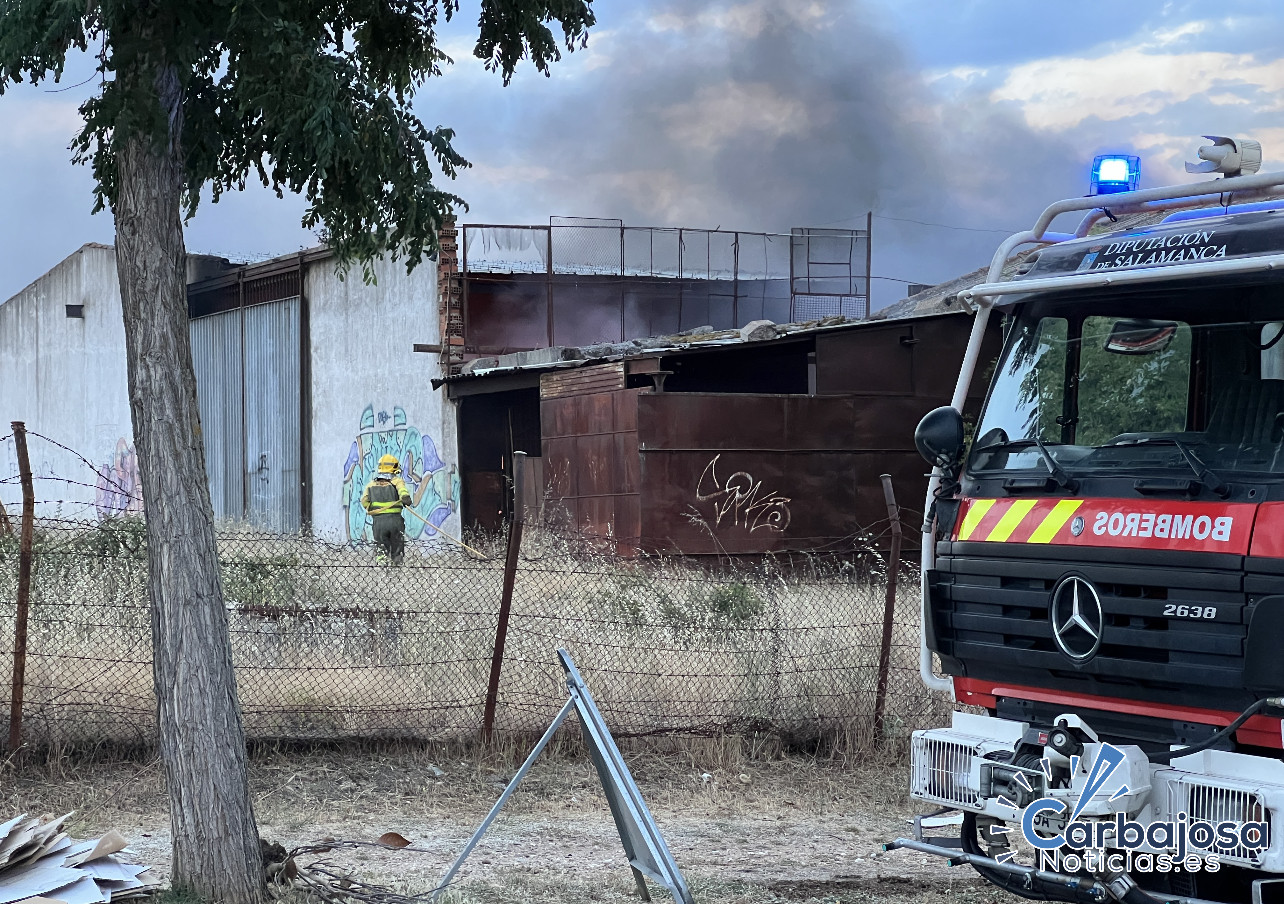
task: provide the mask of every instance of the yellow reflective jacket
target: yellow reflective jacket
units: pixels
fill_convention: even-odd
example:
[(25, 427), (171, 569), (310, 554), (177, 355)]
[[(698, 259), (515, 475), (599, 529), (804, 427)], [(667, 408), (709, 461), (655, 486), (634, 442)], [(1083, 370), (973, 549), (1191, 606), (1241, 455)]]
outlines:
[[(372, 479), (366, 486), (361, 497), (361, 503), (366, 512), (372, 515), (387, 515), (400, 514), (403, 508), (411, 505), (412, 500), (406, 484), (398, 475), (388, 480)], [(371, 489), (376, 490), (372, 499)], [(395, 494), (388, 491), (395, 490)]]

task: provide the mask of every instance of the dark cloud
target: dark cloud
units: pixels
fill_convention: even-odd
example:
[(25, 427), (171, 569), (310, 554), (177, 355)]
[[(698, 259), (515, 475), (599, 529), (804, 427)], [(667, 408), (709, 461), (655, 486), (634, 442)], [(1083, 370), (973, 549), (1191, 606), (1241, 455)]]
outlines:
[[(869, 8), (854, 2), (751, 3), (668, 4), (637, 11), (627, 25), (615, 27), (597, 49), (608, 63), (561, 84), (562, 91), (528, 95), (521, 133), (530, 140), (497, 156), (483, 138), (475, 158), (482, 168), (546, 165), (538, 187), (556, 201), (558, 212), (621, 217), (630, 223), (787, 231), (791, 226), (862, 223), (865, 211), (962, 225), (1025, 225), (1059, 191), (1077, 192), (1078, 160), (1062, 139), (1033, 133), (1014, 110), (994, 105), (980, 92), (963, 92), (943, 106)], [(894, 244), (876, 239), (876, 274), (925, 281), (943, 279), (982, 264), (1002, 236), (876, 221), (876, 237), (885, 231)], [(894, 283), (886, 282), (875, 295), (886, 301), (901, 297)]]
[[(458, 65), (425, 86), (415, 107), (427, 124), (456, 127), (458, 148), (477, 165), (452, 186), (473, 204), (467, 222), (546, 222), (549, 215), (614, 216), (634, 225), (674, 225), (769, 231), (804, 225), (860, 225), (867, 210), (892, 219), (875, 219), (875, 274), (926, 282), (948, 279), (986, 262), (1002, 235), (903, 222), (913, 220), (977, 228), (1024, 229), (1047, 202), (1085, 192), (1088, 162), (1100, 151), (1163, 147), (1170, 158), (1183, 137), (1209, 130), (1248, 135), (1278, 116), (1278, 104), (1234, 83), (1215, 90), (1249, 104), (1197, 97), (1156, 102), (1153, 109), (1118, 119), (1105, 115), (1041, 130), (1027, 126), (1028, 93), (999, 104), (991, 98), (1016, 64), (1063, 55), (1096, 58), (1168, 35), (1165, 51), (1217, 50), (1278, 59), (1265, 43), (1281, 17), (1245, 0), (1231, 0), (1197, 30), (1180, 27), (1209, 14), (1202, 2), (1172, 2), (1137, 10), (1110, 0), (1085, 0), (1070, 7), (1037, 11), (1001, 0), (898, 2), (894, 0), (714, 0), (602, 0), (590, 48), (558, 63), (549, 79), (523, 68), (508, 89), (468, 55), (477, 15), (467, 6), (444, 31)], [(90, 176), (68, 162), (75, 105), (93, 90), (92, 84), (54, 96), (23, 86), (0, 99), (0, 247), (0, 299), (7, 298), (83, 242), (111, 240), (110, 217), (90, 218)], [(298, 224), (303, 203), (252, 189), (203, 208), (187, 231), (191, 250), (251, 256), (285, 253), (313, 240)], [(876, 281), (876, 304), (899, 298), (896, 282)], [(86, 74), (72, 68), (66, 84)], [(1040, 84), (1059, 86), (1054, 72)]]

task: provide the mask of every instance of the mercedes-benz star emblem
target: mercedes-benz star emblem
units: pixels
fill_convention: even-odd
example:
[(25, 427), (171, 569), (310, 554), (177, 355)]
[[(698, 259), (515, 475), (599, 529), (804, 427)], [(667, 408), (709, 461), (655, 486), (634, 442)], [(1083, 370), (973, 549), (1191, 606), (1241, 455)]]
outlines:
[(1059, 582), (1052, 592), (1050, 604), (1050, 617), (1054, 638), (1058, 647), (1067, 657), (1076, 662), (1085, 662), (1093, 657), (1100, 648), (1105, 618), (1100, 598), (1094, 586), (1088, 581), (1080, 577), (1071, 575)]
[(1085, 519), (1081, 516), (1076, 516), (1071, 523), (1071, 533), (1074, 537), (1078, 537), (1083, 533), (1085, 526)]

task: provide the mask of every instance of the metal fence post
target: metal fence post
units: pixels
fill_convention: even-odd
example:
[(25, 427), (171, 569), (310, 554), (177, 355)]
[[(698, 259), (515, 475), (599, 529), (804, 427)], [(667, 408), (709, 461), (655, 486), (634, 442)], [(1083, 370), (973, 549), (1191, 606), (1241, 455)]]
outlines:
[(509, 532), (502, 592), (497, 624), (487, 693), (483, 716), (482, 739), (488, 741), (492, 735), (504, 651), (509, 620), (524, 521), (524, 474), (527, 458), (526, 453), (518, 451), (513, 454), (513, 485), (514, 499), (513, 514)]
[(890, 651), (899, 571), (902, 536), (899, 509), (896, 503), (890, 474), (880, 475), (891, 528), (891, 547), (887, 563), (887, 582), (878, 667), (874, 713), (875, 738), (882, 739), (884, 731), (884, 719), (890, 659)]
[(29, 601), (32, 565), (35, 499), (24, 422), (16, 421), (11, 423), (17, 454), (23, 502), (21, 522), (15, 626), (15, 635), (8, 745), (10, 753), (20, 747), (27, 647)]

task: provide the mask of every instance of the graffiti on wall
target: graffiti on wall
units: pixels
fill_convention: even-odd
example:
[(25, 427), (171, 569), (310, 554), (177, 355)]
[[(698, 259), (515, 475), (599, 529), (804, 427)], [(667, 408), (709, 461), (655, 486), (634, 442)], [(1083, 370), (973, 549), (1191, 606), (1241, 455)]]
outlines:
[(109, 460), (99, 467), (95, 489), (95, 507), (99, 517), (111, 517), (141, 513), (143, 509), (141, 483), (139, 476), (136, 451), (134, 446), (123, 437), (118, 439), (115, 449)]
[(738, 471), (721, 481), (718, 476), (717, 467), (721, 454), (714, 456), (704, 470), (697, 484), (695, 495), (697, 512), (703, 515), (701, 506), (710, 505), (712, 509), (714, 527), (737, 527), (753, 532), (763, 529), (773, 532), (782, 532), (788, 528), (791, 518), (789, 504), (792, 499), (774, 491), (763, 490), (761, 481), (756, 481), (748, 472)]
[(411, 539), (436, 534), (424, 521), (439, 528), (458, 508), (460, 493), (460, 479), (455, 465), (447, 466), (440, 456), (433, 438), (408, 424), (405, 409), (395, 405), (391, 413), (368, 406), (363, 410), (358, 431), (343, 467), (342, 504), (345, 514), (345, 532), (348, 543), (372, 539), (368, 517), (359, 500), (365, 487), (375, 474), (379, 458), (388, 454), (395, 456), (401, 464), (401, 474), (411, 494), (413, 509), (423, 520), (411, 515), (404, 516), (406, 536)]

